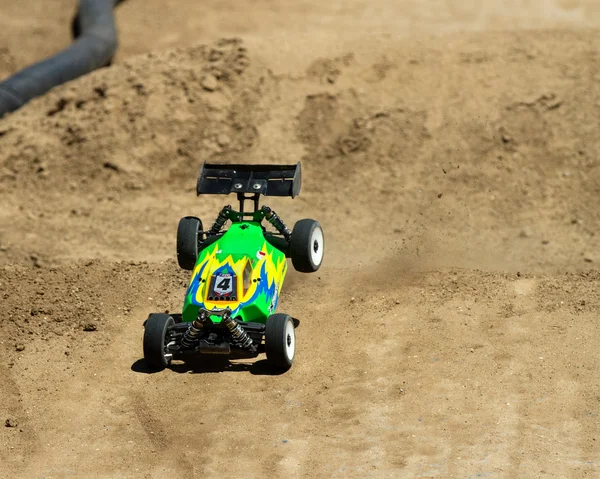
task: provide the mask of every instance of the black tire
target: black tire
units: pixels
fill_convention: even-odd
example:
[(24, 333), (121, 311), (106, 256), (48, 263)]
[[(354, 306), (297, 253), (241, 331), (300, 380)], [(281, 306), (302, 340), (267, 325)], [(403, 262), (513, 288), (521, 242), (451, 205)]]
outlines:
[(174, 320), (169, 314), (150, 314), (146, 322), (143, 341), (143, 346), (144, 358), (147, 364), (151, 369), (159, 371), (165, 369), (171, 361), (171, 356), (166, 356), (166, 344), (167, 332), (170, 326), (174, 325)]
[(290, 239), (290, 256), (294, 267), (297, 271), (310, 273), (318, 270), (322, 263), (324, 252), (324, 237), (322, 227), (317, 221), (310, 219), (302, 219), (295, 224)]
[(177, 233), (177, 257), (179, 266), (185, 270), (193, 270), (198, 257), (199, 251), (200, 233), (203, 227), (200, 219), (195, 217), (188, 216), (183, 218), (179, 221)]
[(277, 313), (270, 316), (267, 320), (265, 334), (265, 346), (267, 361), (276, 369), (282, 371), (287, 371), (292, 365), (295, 355), (295, 331), (293, 319), (289, 315)]

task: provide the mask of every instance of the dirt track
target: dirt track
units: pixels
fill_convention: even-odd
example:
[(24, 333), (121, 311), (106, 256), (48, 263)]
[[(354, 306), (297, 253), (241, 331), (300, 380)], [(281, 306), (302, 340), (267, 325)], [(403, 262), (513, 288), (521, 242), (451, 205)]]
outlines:
[[(593, 1), (449, 1), (255, 2), (126, 1), (117, 11), (122, 46), (114, 66), (59, 88), (0, 121), (0, 340), (5, 358), (0, 367), (0, 476), (20, 478), (307, 477), (600, 478), (599, 291), (598, 194), (600, 190), (600, 58), (598, 54), (600, 10)], [(317, 218), (326, 229), (326, 262), (317, 275), (289, 274), (279, 308), (300, 319), (297, 362), (287, 374), (274, 376), (260, 362), (198, 363), (148, 375), (141, 360), (142, 322), (150, 311), (179, 310), (188, 278), (174, 263), (175, 228), (181, 215), (196, 214), (209, 223), (228, 198), (197, 199), (194, 194), (195, 176), (202, 161), (303, 162), (304, 182), (300, 198), (267, 202), (290, 224), (305, 216)], [(68, 23), (75, 1), (7, 2), (0, 24), (0, 78), (68, 44)]]

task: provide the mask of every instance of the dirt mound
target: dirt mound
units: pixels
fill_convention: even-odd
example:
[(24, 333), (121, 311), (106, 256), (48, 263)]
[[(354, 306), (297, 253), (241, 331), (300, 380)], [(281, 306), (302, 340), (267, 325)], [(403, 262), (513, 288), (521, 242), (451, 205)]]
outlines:
[[(297, 3), (281, 12), (268, 2), (187, 5), (160, 18), (161, 3), (152, 2), (133, 16), (134, 0), (117, 8), (123, 47), (114, 65), (56, 89), (0, 121), (0, 334), (5, 360), (0, 366), (1, 461), (11, 477), (212, 477), (418, 477), (597, 477), (598, 352), (598, 236), (600, 217), (595, 206), (600, 184), (598, 108), (600, 96), (596, 30), (560, 30), (460, 33), (428, 38), (418, 32), (495, 29), (515, 19), (503, 2), (438, 2), (433, 16), (430, 2), (397, 2), (393, 5), (352, 2), (342, 11), (333, 5)], [(195, 179), (201, 162), (293, 163), (302, 160), (304, 184), (299, 198), (266, 201), (290, 224), (309, 215), (324, 225), (327, 251), (323, 268), (316, 275), (289, 274), (279, 308), (300, 320), (298, 361), (286, 375), (272, 376), (262, 361), (180, 363), (162, 374), (148, 374), (141, 359), (142, 322), (149, 312), (179, 310), (188, 277), (174, 263), (175, 229), (180, 216), (196, 214), (208, 225), (228, 198), (195, 198)], [(11, 33), (22, 27), (0, 18), (0, 75), (6, 75), (68, 42), (68, 35), (58, 35), (37, 50), (29, 37), (20, 51)], [(593, 22), (591, 2), (547, 2), (542, 20), (523, 6), (522, 26), (580, 24)], [(38, 21), (43, 37), (68, 20), (73, 2), (53, 0), (48, 8), (61, 13)], [(200, 31), (195, 8), (203, 9), (205, 30)], [(150, 26), (154, 29), (137, 43), (131, 39)], [(212, 40), (243, 29), (245, 36)]]
[[(179, 213), (171, 212), (172, 201), (192, 205), (195, 175), (202, 161), (303, 162), (306, 178), (301, 207), (282, 204), (284, 214), (310, 208), (326, 222), (337, 220), (340, 211), (356, 219), (343, 228), (333, 227), (333, 241), (341, 244), (340, 261), (367, 243), (413, 243), (405, 254), (426, 257), (424, 266), (449, 265), (509, 270), (530, 269), (541, 270), (585, 268), (598, 246), (594, 232), (598, 217), (592, 205), (596, 192), (598, 134), (595, 116), (600, 93), (594, 80), (599, 65), (589, 43), (595, 33), (564, 33), (526, 32), (506, 37), (499, 34), (454, 37), (450, 48), (444, 39), (421, 43), (403, 41), (380, 50), (375, 57), (365, 48), (335, 58), (314, 60), (299, 78), (273, 75), (264, 52), (248, 50), (240, 40), (223, 40), (214, 44), (135, 58), (62, 87), (3, 121), (0, 142), (1, 187), (21, 230), (29, 230), (31, 241), (3, 231), (4, 261), (28, 262), (32, 254), (52, 262), (70, 257), (38, 230), (55, 232), (56, 216), (73, 227), (65, 240), (80, 258), (82, 242), (89, 241), (100, 254), (115, 257), (114, 241), (120, 244), (116, 259), (167, 259), (172, 250), (141, 247), (119, 235), (133, 220), (142, 235), (148, 229), (170, 235)], [(96, 233), (97, 225), (111, 217), (116, 227)], [(218, 202), (211, 199), (201, 211), (212, 215)], [(136, 215), (141, 207), (156, 218)], [(350, 226), (359, 229), (347, 238)], [(368, 233), (379, 230), (376, 241)], [(442, 64), (446, 75), (436, 73)], [(87, 240), (79, 233), (86, 228)]]
[[(194, 177), (202, 161), (303, 162), (306, 180), (300, 203), (280, 205), (287, 217), (308, 210), (334, 226), (330, 230), (342, 262), (368, 242), (378, 249), (382, 244), (404, 243), (404, 254), (419, 258), (427, 268), (439, 265), (542, 271), (585, 268), (598, 246), (594, 231), (599, 218), (593, 206), (596, 192), (598, 129), (594, 120), (600, 97), (597, 56), (589, 44), (596, 34), (564, 31), (455, 36), (427, 42), (400, 41), (380, 48), (375, 56), (363, 46), (336, 58), (312, 60), (301, 77), (272, 74), (265, 50), (248, 50), (240, 40), (222, 40), (214, 44), (137, 57), (59, 88), (3, 121), (0, 133), (0, 188), (7, 201), (7, 214), (19, 228), (0, 232), (4, 262), (30, 262), (32, 254), (50, 263), (84, 256), (142, 260), (171, 257), (172, 240), (167, 240), (184, 208), (199, 208), (193, 198)], [(161, 244), (158, 248), (148, 242), (130, 241), (129, 226)], [(219, 202), (213, 199), (202, 201), (199, 213), (212, 215)], [(58, 236), (57, 224), (68, 227), (60, 249), (50, 236)], [(350, 214), (351, 222), (336, 226), (341, 214)], [(112, 228), (97, 230), (104, 221), (115, 222)], [(90, 244), (88, 256), (82, 250), (83, 243)], [(19, 231), (30, 231), (24, 240)], [(369, 233), (378, 230), (376, 240)]]
[(251, 111), (259, 96), (251, 76), (238, 81), (250, 63), (240, 40), (221, 40), (215, 45), (140, 57), (110, 69), (106, 69), (67, 85), (61, 86), (4, 122), (2, 160), (4, 175), (2, 185), (6, 188), (43, 185), (46, 190), (102, 190), (118, 188), (142, 188), (148, 180), (160, 181), (173, 180), (172, 175), (189, 175), (189, 170), (197, 167), (198, 159), (217, 153), (233, 154), (251, 147), (255, 133), (245, 113)]

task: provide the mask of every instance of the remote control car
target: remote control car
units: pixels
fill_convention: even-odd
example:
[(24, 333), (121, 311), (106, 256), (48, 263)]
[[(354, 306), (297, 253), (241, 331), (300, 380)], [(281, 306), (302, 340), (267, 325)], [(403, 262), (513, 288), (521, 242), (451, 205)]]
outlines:
[[(220, 211), (215, 222), (208, 230), (204, 230), (201, 220), (195, 217), (185, 217), (180, 220), (177, 233), (177, 255), (179, 267), (193, 271), (181, 314), (151, 314), (146, 321), (143, 343), (145, 361), (152, 369), (160, 370), (169, 365), (172, 359), (185, 359), (191, 355), (226, 355), (230, 358), (251, 358), (265, 352), (268, 362), (276, 369), (285, 371), (291, 367), (295, 353), (295, 320), (285, 313), (275, 313), (287, 270), (287, 257), (298, 272), (316, 272), (322, 264), (324, 251), (323, 231), (317, 220), (303, 219), (296, 223), (291, 231), (269, 206), (258, 207), (260, 196), (298, 196), (301, 184), (301, 165), (284, 166), (260, 165), (218, 165), (205, 163), (201, 168), (197, 183), (197, 194), (225, 194), (236, 193), (239, 201), (239, 212), (228, 205)], [(252, 211), (244, 211), (246, 201), (252, 201)], [(269, 232), (263, 223), (265, 219), (272, 227)], [(223, 229), (228, 221), (232, 222), (227, 230)]]

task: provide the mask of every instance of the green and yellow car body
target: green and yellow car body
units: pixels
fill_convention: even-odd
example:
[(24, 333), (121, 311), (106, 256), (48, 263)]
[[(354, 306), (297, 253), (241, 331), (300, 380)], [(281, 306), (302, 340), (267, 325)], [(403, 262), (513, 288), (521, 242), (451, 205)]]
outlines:
[[(227, 231), (214, 242), (204, 247), (198, 256), (186, 294), (182, 314), (182, 322), (191, 322), (196, 319), (201, 308), (207, 311), (220, 311), (230, 308), (232, 317), (244, 322), (266, 323), (268, 317), (275, 312), (279, 299), (279, 294), (285, 278), (288, 267), (285, 254), (267, 241), (264, 230), (260, 223), (255, 221), (241, 221), (233, 223)], [(221, 316), (211, 315), (211, 320), (216, 323), (221, 321)]]

